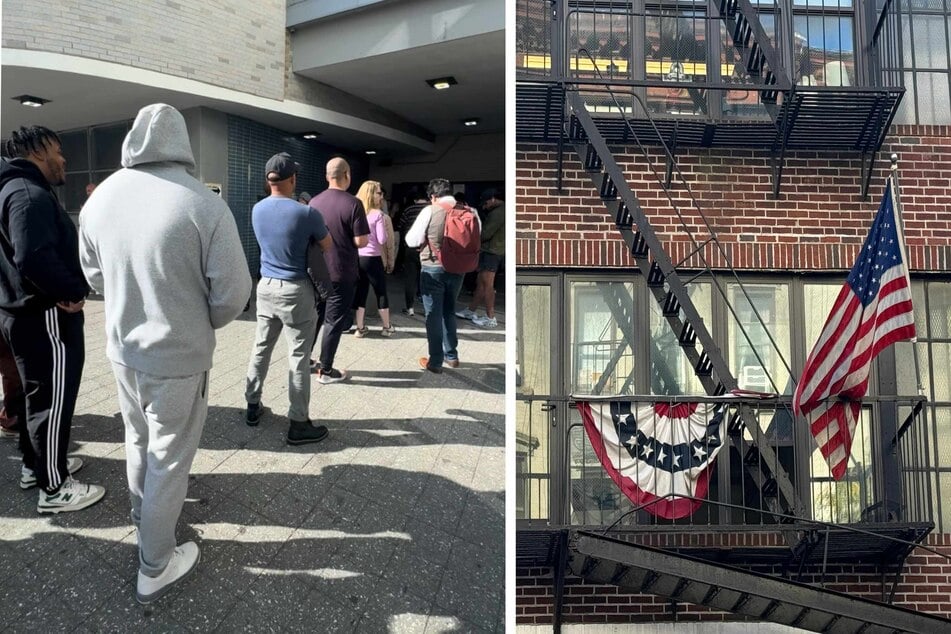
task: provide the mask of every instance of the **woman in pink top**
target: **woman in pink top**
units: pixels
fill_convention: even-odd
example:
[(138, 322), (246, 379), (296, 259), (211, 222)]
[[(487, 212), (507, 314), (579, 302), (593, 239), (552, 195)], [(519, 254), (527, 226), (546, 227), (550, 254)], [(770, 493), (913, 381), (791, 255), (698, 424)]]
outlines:
[(354, 301), (356, 312), (356, 337), (363, 337), (369, 332), (365, 324), (365, 307), (370, 285), (374, 289), (381, 318), (383, 322), (382, 335), (388, 337), (396, 331), (390, 323), (389, 303), (386, 290), (385, 269), (383, 254), (389, 239), (385, 217), (381, 210), (382, 190), (380, 183), (373, 181), (366, 181), (360, 187), (357, 196), (363, 203), (370, 229), (369, 240), (366, 246), (359, 249), (359, 274)]

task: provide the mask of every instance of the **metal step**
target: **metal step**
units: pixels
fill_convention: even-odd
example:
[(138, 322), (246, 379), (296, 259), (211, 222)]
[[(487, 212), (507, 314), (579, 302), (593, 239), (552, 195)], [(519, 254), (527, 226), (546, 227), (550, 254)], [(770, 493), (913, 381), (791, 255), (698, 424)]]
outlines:
[(761, 79), (761, 83), (750, 85), (750, 89), (759, 90), (761, 101), (775, 124), (778, 120), (778, 108), (777, 104), (779, 91), (787, 89), (791, 83), (789, 76), (782, 65), (780, 56), (769, 39), (750, 0), (719, 0), (719, 15), (741, 57), (743, 67), (750, 77)]
[[(736, 388), (737, 382), (708, 331), (674, 266), (649, 222), (639, 202), (627, 184), (622, 171), (610, 152), (604, 139), (596, 127), (579, 94), (570, 92), (567, 99), (572, 116), (587, 142), (574, 141), (572, 145), (582, 162), (594, 152), (598, 155), (603, 169), (601, 173), (587, 172), (592, 184), (603, 196), (608, 192), (621, 202), (612, 204), (623, 205), (630, 217), (631, 226), (619, 226), (619, 231), (637, 266), (646, 279), (648, 288), (662, 309), (664, 318), (678, 337), (678, 342), (692, 367), (696, 370), (699, 381), (708, 395), (719, 395)], [(802, 507), (790, 480), (771, 447), (767, 443), (757, 417), (747, 404), (738, 407), (743, 427), (749, 430), (752, 442), (742, 433), (734, 434), (733, 441), (741, 456), (746, 456), (755, 445), (760, 459), (746, 466), (748, 472), (763, 496), (764, 502), (770, 511), (801, 515)]]
[(584, 531), (572, 531), (569, 540), (569, 567), (572, 573), (592, 583), (616, 585), (637, 593), (646, 593), (742, 615), (759, 621), (776, 623), (818, 632), (831, 632), (847, 634), (891, 634), (898, 632), (929, 634), (951, 631), (951, 620), (857, 597), (815, 586), (639, 545)]

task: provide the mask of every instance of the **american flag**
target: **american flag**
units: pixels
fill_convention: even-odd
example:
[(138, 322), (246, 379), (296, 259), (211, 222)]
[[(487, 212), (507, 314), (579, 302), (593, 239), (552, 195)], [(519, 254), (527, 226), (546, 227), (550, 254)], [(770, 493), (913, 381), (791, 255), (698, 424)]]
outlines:
[(900, 222), (894, 200), (892, 184), (889, 180), (873, 225), (845, 285), (841, 289), (823, 329), (807, 361), (793, 398), (794, 411), (800, 415), (809, 414), (812, 433), (830, 468), (833, 479), (839, 480), (845, 473), (863, 396), (867, 393), (870, 365), (879, 352), (894, 342), (914, 339), (916, 335), (911, 290)]

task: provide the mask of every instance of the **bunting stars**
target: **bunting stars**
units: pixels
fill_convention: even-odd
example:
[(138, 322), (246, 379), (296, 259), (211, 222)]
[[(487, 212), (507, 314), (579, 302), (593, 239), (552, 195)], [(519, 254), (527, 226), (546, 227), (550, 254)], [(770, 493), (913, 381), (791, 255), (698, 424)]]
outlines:
[(637, 440), (635, 435), (630, 435), (624, 444), (628, 446), (631, 451), (636, 454), (637, 446)]
[(678, 453), (674, 452), (672, 456), (672, 466), (677, 467), (681, 466), (680, 465), (680, 461), (681, 457)]
[(694, 457), (698, 460), (702, 462), (706, 456), (707, 452), (702, 445), (698, 445), (693, 448)]
[(667, 455), (665, 452), (663, 447), (661, 447), (658, 453), (657, 458), (657, 463), (662, 464), (663, 464), (666, 459)]
[(649, 459), (654, 450), (650, 444), (642, 445), (641, 457), (645, 459)]

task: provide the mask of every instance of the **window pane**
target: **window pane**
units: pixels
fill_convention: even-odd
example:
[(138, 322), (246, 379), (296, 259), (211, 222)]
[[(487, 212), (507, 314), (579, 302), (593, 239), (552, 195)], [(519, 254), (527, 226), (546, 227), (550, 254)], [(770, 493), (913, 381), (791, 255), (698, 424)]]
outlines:
[(795, 61), (794, 74), (797, 84), (816, 86), (854, 86), (855, 67), (854, 62), (854, 48), (851, 16), (845, 17), (830, 15), (795, 15), (794, 20), (794, 57)]
[[(704, 394), (705, 392), (692, 366), (678, 343), (678, 334), (674, 333), (669, 324), (663, 316), (661, 307), (655, 302), (650, 302), (650, 313), (651, 393), (667, 395), (694, 394)], [(711, 285), (707, 283), (690, 285), (689, 294), (696, 308), (708, 327), (712, 324), (711, 311)]]
[(634, 394), (634, 353), (636, 325), (633, 321), (633, 285), (629, 283), (605, 282), (577, 282), (570, 285), (570, 344), (572, 372), (569, 391), (576, 394)]
[[(898, 395), (911, 396), (919, 394), (917, 380), (918, 375), (915, 370), (913, 344), (909, 342), (899, 342), (895, 344), (897, 383)], [(915, 344), (918, 354), (918, 362), (925, 388), (927, 392), (927, 344), (919, 342)]]
[(548, 415), (541, 410), (542, 403), (518, 401), (516, 405), (516, 476), (517, 480), (516, 493), (517, 519), (545, 519), (549, 517), (549, 501), (550, 465), (549, 458), (551, 452), (549, 431), (551, 427)]
[(914, 82), (914, 73), (906, 72), (903, 75), (903, 82), (906, 92), (901, 100), (900, 105), (895, 117), (895, 123), (900, 124), (914, 124), (916, 120), (915, 99), (916, 92)]
[(818, 520), (840, 523), (854, 523), (861, 519), (863, 510), (869, 507), (875, 500), (875, 495), (871, 454), (872, 446), (869, 430), (870, 413), (868, 408), (863, 408), (855, 430), (853, 442), (845, 473), (839, 481), (832, 481), (828, 464), (817, 446), (813, 445), (813, 451), (811, 456), (813, 517)]
[[(722, 82), (745, 83), (751, 83), (755, 82), (745, 73), (740, 50), (734, 44), (732, 35), (728, 34), (726, 24), (720, 24), (721, 58), (721, 78)], [(760, 93), (755, 90), (730, 90), (722, 91), (724, 115), (729, 116), (751, 117), (767, 115), (765, 108), (760, 102)], [(769, 13), (759, 14), (760, 22), (774, 47), (776, 46), (775, 27), (775, 16)]]
[[(577, 76), (596, 77), (595, 69), (592, 65), (592, 59), (602, 75), (608, 77), (630, 77), (631, 42), (628, 17), (625, 12), (615, 13), (595, 13), (580, 11), (575, 11), (568, 16), (567, 23), (568, 36), (567, 49), (569, 67)], [(587, 54), (581, 52), (583, 48)]]
[(89, 167), (87, 139), (87, 134), (85, 129), (77, 131), (69, 132), (59, 134), (61, 142), (63, 156), (66, 160), (66, 165), (67, 173), (79, 171), (86, 171)]
[(548, 9), (547, 0), (524, 0), (518, 3), (516, 14), (517, 64), (519, 68), (547, 74), (551, 67), (550, 55), (551, 45), (550, 39), (551, 13)]
[[(705, 82), (707, 74), (706, 27), (705, 14), (691, 11), (663, 10), (651, 12), (645, 19), (645, 76), (649, 79), (657, 79), (667, 82)], [(648, 107), (655, 112), (675, 114), (693, 114), (701, 112), (705, 105), (704, 96), (699, 91), (672, 87), (668, 88), (647, 88)]]
[(935, 407), (935, 422), (937, 430), (937, 459), (939, 468), (947, 468), (951, 467), (951, 408), (945, 407)]
[(551, 343), (550, 320), (551, 308), (550, 289), (546, 286), (517, 286), (517, 293), (517, 389), (519, 394), (541, 394), (546, 395), (551, 393), (550, 361), (552, 348)]
[(934, 382), (934, 389), (933, 400), (938, 401), (951, 401), (951, 344), (945, 343), (931, 343), (931, 350), (932, 355), (931, 364), (932, 377)]
[(118, 170), (121, 166), (121, 147), (128, 129), (127, 123), (92, 128), (92, 143), (93, 169), (100, 170)]
[[(937, 339), (951, 339), (951, 283), (939, 282), (928, 283), (930, 332), (928, 336)], [(926, 331), (919, 325), (919, 336), (923, 336)]]
[(945, 72), (938, 73), (930, 72), (916, 73), (917, 93), (917, 100), (919, 124), (944, 124), (951, 123), (951, 99), (949, 99), (949, 74)]
[(951, 528), (951, 473), (939, 473), (939, 488), (938, 495), (940, 499), (941, 511), (939, 521), (940, 523), (937, 530), (941, 532), (945, 532)]
[(947, 69), (948, 57), (944, 17), (939, 15), (915, 15), (911, 17), (914, 34), (912, 41), (914, 52), (916, 68)]
[[(789, 299), (788, 286), (784, 284), (744, 284), (752, 304), (746, 298), (738, 284), (729, 284), (727, 293), (731, 304), (736, 312), (737, 318), (728, 315), (730, 351), (730, 367), (737, 379), (740, 388), (763, 392), (792, 393), (791, 377), (782, 359), (789, 360)], [(773, 337), (779, 350), (778, 352), (770, 341), (769, 334)], [(761, 324), (754, 313), (753, 306), (764, 323)]]
[(571, 420), (572, 426), (568, 441), (570, 483), (569, 484), (570, 522), (574, 524), (609, 525), (632, 508), (632, 504), (605, 472), (581, 424), (580, 413), (576, 410), (571, 410)]

